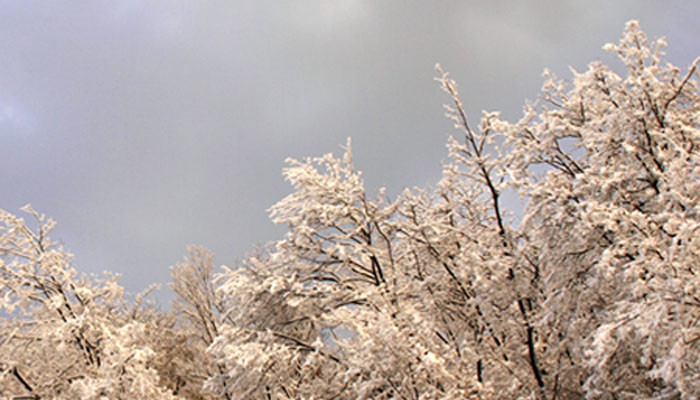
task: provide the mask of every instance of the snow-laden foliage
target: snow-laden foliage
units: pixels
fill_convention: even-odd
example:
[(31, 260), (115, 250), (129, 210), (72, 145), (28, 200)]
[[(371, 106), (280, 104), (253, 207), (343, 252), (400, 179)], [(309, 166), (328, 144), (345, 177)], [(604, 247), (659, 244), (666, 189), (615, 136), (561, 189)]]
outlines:
[[(438, 80), (451, 99), (446, 111), (462, 134), (448, 142), (450, 157), (437, 188), (407, 190), (395, 200), (366, 194), (361, 175), (353, 168), (349, 143), (342, 160), (331, 156), (289, 162), (284, 175), (296, 190), (270, 209), (272, 221), (289, 226), (288, 235), (272, 247), (266, 257), (253, 259), (244, 268), (223, 273), (218, 291), (234, 300), (236, 315), (210, 347), (210, 355), (227, 367), (208, 384), (252, 397), (309, 398), (611, 398), (698, 398), (700, 394), (700, 306), (697, 250), (699, 181), (698, 157), (700, 106), (694, 63), (686, 73), (663, 61), (663, 40), (650, 43), (635, 22), (630, 22), (620, 43), (604, 47), (618, 54), (627, 72), (622, 77), (600, 63), (592, 63), (586, 72), (575, 72), (572, 82), (561, 81), (547, 73), (541, 101), (525, 107), (523, 118), (514, 124), (501, 120), (497, 113), (484, 113), (478, 128), (470, 126), (456, 84), (440, 68)], [(527, 206), (522, 215), (509, 214), (501, 196), (507, 190), (517, 191)]]
[[(38, 230), (31, 231), (21, 219), (2, 211), (0, 230), (0, 396), (31, 395), (42, 398), (340, 399), (700, 399), (700, 251), (700, 95), (697, 80), (697, 61), (684, 71), (664, 61), (664, 40), (649, 41), (634, 21), (629, 23), (620, 42), (604, 46), (619, 56), (625, 71), (621, 76), (597, 61), (565, 82), (547, 72), (540, 100), (525, 107), (523, 118), (514, 123), (501, 120), (498, 113), (484, 113), (478, 125), (470, 126), (456, 83), (438, 67), (438, 81), (451, 100), (445, 110), (460, 134), (448, 141), (449, 157), (435, 188), (413, 188), (390, 200), (383, 191), (370, 196), (352, 162), (350, 141), (340, 159), (332, 155), (289, 161), (284, 173), (294, 191), (270, 209), (272, 221), (289, 227), (286, 236), (249, 256), (235, 267), (215, 272), (210, 252), (193, 246), (187, 259), (174, 267), (172, 288), (177, 297), (172, 312), (161, 312), (140, 303), (126, 303), (115, 279), (88, 279), (75, 273), (68, 254), (46, 236), (53, 223), (27, 208), (39, 220)], [(525, 211), (511, 211), (502, 198), (507, 191), (520, 194)]]
[(150, 364), (156, 353), (148, 344), (146, 333), (150, 320), (141, 317), (146, 307), (138, 299), (130, 306), (124, 301), (122, 289), (113, 277), (94, 279), (79, 275), (70, 263), (71, 255), (51, 240), (48, 235), (55, 223), (28, 206), (23, 209), (33, 217), (38, 227), (33, 231), (24, 220), (0, 209), (0, 395), (4, 398), (21, 395), (50, 399), (131, 399), (138, 398), (161, 399), (171, 398), (170, 392), (159, 385), (159, 374)]

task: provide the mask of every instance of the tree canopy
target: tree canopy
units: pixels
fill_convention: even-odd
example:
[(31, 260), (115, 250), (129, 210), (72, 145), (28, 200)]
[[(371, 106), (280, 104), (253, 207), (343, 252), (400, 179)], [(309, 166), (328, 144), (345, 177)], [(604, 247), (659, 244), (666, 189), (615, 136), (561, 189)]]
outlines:
[[(350, 139), (341, 158), (332, 155), (289, 161), (283, 175), (294, 191), (269, 209), (271, 221), (288, 227), (285, 237), (257, 250), (234, 267), (214, 268), (210, 251), (191, 246), (188, 258), (172, 268), (175, 303), (171, 311), (156, 310), (143, 295), (128, 298), (114, 276), (99, 278), (79, 274), (71, 264), (70, 254), (48, 237), (55, 223), (29, 206), (23, 209), (36, 221), (36, 229), (14, 214), (0, 210), (0, 395), (9, 398), (160, 399), (326, 399), (700, 399), (700, 97), (696, 61), (685, 71), (665, 61), (663, 38), (651, 42), (632, 20), (618, 43), (603, 48), (618, 55), (625, 69), (621, 76), (598, 61), (564, 81), (546, 72), (540, 99), (525, 106), (521, 120), (504, 122), (497, 113), (484, 112), (477, 125), (468, 120), (456, 83), (438, 66), (437, 81), (450, 99), (445, 111), (459, 132), (447, 142), (449, 157), (435, 187), (408, 189), (395, 198), (366, 192), (361, 173), (353, 167)], [(515, 213), (502, 199), (505, 191), (517, 192), (526, 208)]]

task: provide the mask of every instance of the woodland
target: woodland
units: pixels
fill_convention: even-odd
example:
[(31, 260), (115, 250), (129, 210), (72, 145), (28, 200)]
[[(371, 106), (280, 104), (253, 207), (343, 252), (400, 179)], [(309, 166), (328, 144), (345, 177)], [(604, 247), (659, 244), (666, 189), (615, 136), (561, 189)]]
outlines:
[[(547, 71), (539, 99), (524, 106), (520, 121), (503, 121), (497, 112), (484, 112), (476, 124), (467, 117), (456, 83), (438, 65), (436, 80), (447, 96), (446, 114), (458, 131), (449, 141), (441, 179), (432, 187), (407, 189), (396, 197), (366, 191), (361, 173), (354, 168), (350, 139), (339, 157), (332, 154), (287, 162), (284, 174), (293, 191), (268, 210), (272, 222), (288, 227), (284, 237), (254, 251), (234, 267), (215, 266), (207, 248), (192, 246), (184, 260), (171, 268), (174, 300), (171, 310), (157, 309), (146, 294), (126, 294), (116, 275), (90, 276), (75, 269), (69, 251), (50, 237), (56, 222), (28, 205), (16, 213), (0, 210), (0, 399), (388, 399), (699, 399), (700, 393), (700, 96), (696, 61), (686, 69), (667, 62), (664, 39), (650, 40), (632, 20), (617, 43), (603, 46), (621, 61), (620, 74), (598, 61), (562, 80)], [(525, 210), (511, 210), (502, 198), (507, 191), (519, 194)]]

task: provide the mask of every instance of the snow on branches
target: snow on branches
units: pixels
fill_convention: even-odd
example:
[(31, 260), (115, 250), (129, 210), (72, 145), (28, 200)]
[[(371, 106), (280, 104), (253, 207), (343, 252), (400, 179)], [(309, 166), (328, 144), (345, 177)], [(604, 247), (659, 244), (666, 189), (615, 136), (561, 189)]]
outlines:
[[(236, 342), (223, 339), (213, 347), (218, 357), (255, 360), (258, 373), (247, 385), (249, 395), (300, 397), (321, 393), (343, 398), (493, 398), (662, 398), (673, 395), (688, 399), (700, 396), (698, 378), (700, 337), (696, 239), (698, 225), (698, 117), (700, 110), (695, 62), (685, 73), (664, 61), (664, 40), (650, 43), (634, 21), (629, 23), (619, 44), (604, 46), (619, 56), (627, 71), (622, 77), (598, 62), (565, 83), (547, 73), (540, 102), (525, 107), (523, 119), (514, 123), (500, 120), (498, 113), (485, 113), (478, 127), (470, 126), (455, 82), (438, 67), (438, 80), (451, 99), (446, 112), (463, 136), (449, 140), (450, 158), (436, 189), (410, 189), (394, 200), (367, 197), (360, 175), (353, 169), (349, 145), (342, 160), (330, 156), (291, 162), (284, 174), (296, 190), (271, 209), (272, 220), (290, 227), (288, 235), (248, 268), (222, 275), (222, 287), (228, 297), (244, 291), (269, 300), (246, 302), (246, 307), (270, 307), (278, 315), (244, 339), (236, 332)], [(501, 195), (510, 188), (517, 191), (527, 204), (523, 216), (509, 214)], [(308, 324), (302, 334), (277, 334), (279, 327), (300, 322)], [(218, 379), (238, 382), (252, 370), (248, 365)], [(251, 320), (234, 322), (235, 329), (250, 329)], [(265, 357), (253, 357), (250, 352), (265, 352)]]
[[(149, 321), (138, 316), (146, 311), (129, 312), (123, 298), (123, 291), (113, 276), (105, 279), (92, 279), (79, 275), (70, 263), (71, 255), (51, 240), (48, 235), (56, 223), (35, 211), (29, 205), (23, 208), (36, 222), (37, 230), (32, 230), (24, 220), (0, 209), (0, 394), (3, 398), (25, 394), (34, 398), (89, 399), (171, 398), (169, 392), (158, 385), (158, 374), (149, 364), (155, 353), (148, 345), (145, 333)], [(146, 307), (137, 301), (134, 307)]]
[[(619, 43), (604, 46), (619, 57), (626, 70), (621, 76), (597, 61), (565, 82), (546, 72), (540, 100), (526, 106), (519, 122), (502, 121), (498, 113), (484, 113), (479, 124), (470, 125), (456, 83), (438, 66), (438, 82), (449, 97), (447, 114), (461, 134), (448, 142), (449, 157), (436, 188), (413, 188), (390, 200), (382, 190), (375, 196), (367, 195), (361, 174), (353, 168), (350, 141), (341, 159), (332, 155), (289, 161), (284, 175), (294, 191), (269, 209), (272, 221), (289, 227), (286, 236), (251, 255), (236, 267), (215, 271), (210, 253), (203, 248), (191, 247), (189, 258), (173, 268), (174, 311), (162, 312), (140, 303), (129, 305), (114, 278), (101, 279), (82, 277), (70, 266), (70, 255), (47, 237), (54, 223), (27, 207), (39, 226), (33, 231), (20, 218), (3, 211), (0, 220), (0, 396), (27, 395), (44, 398), (365, 399), (637, 399), (700, 399), (700, 152), (700, 96), (697, 79), (697, 59), (685, 72), (664, 60), (664, 40), (650, 41), (632, 20)], [(502, 199), (507, 190), (519, 193), (526, 209), (514, 213)]]

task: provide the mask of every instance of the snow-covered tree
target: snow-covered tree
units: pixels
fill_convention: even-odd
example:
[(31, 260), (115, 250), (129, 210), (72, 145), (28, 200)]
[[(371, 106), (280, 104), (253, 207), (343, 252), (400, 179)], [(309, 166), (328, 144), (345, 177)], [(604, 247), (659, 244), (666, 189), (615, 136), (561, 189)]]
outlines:
[[(578, 398), (691, 399), (700, 397), (700, 306), (697, 250), (699, 179), (698, 159), (700, 100), (696, 78), (697, 61), (685, 73), (663, 60), (663, 39), (651, 44), (635, 22), (629, 23), (619, 44), (604, 47), (620, 56), (626, 71), (622, 77), (597, 61), (565, 83), (547, 73), (541, 100), (525, 107), (523, 119), (513, 124), (500, 119), (498, 113), (485, 113), (477, 127), (470, 126), (454, 81), (440, 69), (439, 81), (452, 100), (447, 113), (463, 135), (448, 142), (450, 157), (437, 188), (407, 190), (395, 200), (367, 195), (359, 172), (353, 169), (349, 144), (342, 160), (331, 155), (300, 161), (290, 160), (284, 175), (296, 191), (270, 209), (273, 221), (290, 227), (287, 236), (270, 249), (268, 257), (250, 259), (247, 268), (227, 271), (220, 279), (220, 295), (232, 299), (234, 318), (225, 324), (209, 351), (226, 368), (208, 382), (215, 391), (224, 388), (250, 397), (423, 398)], [(518, 192), (526, 206), (523, 214), (509, 213), (501, 197), (509, 188)]]
[(401, 243), (397, 211), (400, 203), (387, 201), (382, 192), (374, 198), (367, 197), (360, 174), (353, 169), (349, 143), (344, 158), (338, 161), (331, 155), (300, 161), (291, 161), (284, 174), (297, 190), (271, 209), (272, 221), (289, 225), (289, 233), (270, 250), (267, 258), (250, 258), (248, 267), (226, 273), (219, 289), (225, 296), (235, 300), (234, 318), (209, 350), (226, 367), (227, 373), (210, 381), (227, 383), (230, 390), (242, 391), (247, 397), (336, 398), (391, 398), (395, 397), (466, 398), (476, 392), (475, 380), (462, 374), (461, 363), (470, 363), (467, 359), (458, 361), (427, 317), (421, 285), (410, 265), (408, 248)]
[(685, 73), (663, 60), (664, 40), (650, 43), (634, 21), (629, 23), (620, 44), (604, 46), (618, 55), (626, 68), (626, 76), (620, 76), (600, 63), (592, 63), (586, 72), (576, 73), (568, 86), (550, 76), (545, 83), (541, 107), (529, 106), (519, 123), (498, 126), (510, 146), (507, 159), (512, 184), (530, 201), (520, 228), (523, 245), (537, 269), (541, 301), (537, 313), (541, 350), (550, 374), (545, 383), (552, 388), (568, 381), (589, 398), (696, 398), (700, 397), (699, 358), (700, 313), (697, 241), (699, 185), (700, 98), (696, 79), (698, 59)]
[[(211, 252), (192, 246), (187, 259), (173, 268), (174, 311), (160, 312), (141, 299), (127, 302), (115, 278), (89, 278), (78, 274), (70, 264), (70, 255), (47, 237), (54, 223), (29, 208), (24, 209), (38, 221), (34, 230), (16, 216), (0, 210), (0, 396), (32, 396), (36, 398), (337, 399), (698, 399), (700, 395), (700, 99), (696, 61), (684, 72), (664, 60), (664, 40), (650, 42), (632, 20), (619, 43), (604, 46), (619, 56), (624, 68), (621, 75), (597, 61), (565, 82), (547, 73), (540, 100), (526, 106), (519, 122), (502, 121), (498, 113), (484, 113), (479, 124), (471, 126), (455, 82), (439, 67), (437, 80), (450, 99), (447, 114), (461, 134), (448, 142), (449, 157), (436, 187), (410, 189), (390, 200), (383, 190), (368, 195), (361, 174), (353, 167), (350, 141), (340, 159), (332, 155), (289, 161), (284, 173), (294, 191), (270, 209), (272, 221), (289, 227), (286, 236), (245, 258), (238, 266), (215, 272)], [(525, 211), (515, 211), (502, 198), (507, 191), (519, 194)]]
[(49, 234), (55, 223), (27, 206), (23, 209), (34, 218), (37, 227), (34, 231), (23, 219), (0, 209), (0, 396), (5, 398), (24, 395), (39, 399), (129, 399), (138, 398), (161, 399), (172, 398), (171, 394), (160, 386), (157, 371), (150, 366), (155, 353), (147, 344), (145, 332), (148, 324), (139, 317), (143, 303), (137, 298), (134, 304), (127, 304), (123, 296), (123, 291), (113, 275), (104, 279), (90, 278), (80, 274), (70, 265), (71, 255), (51, 240)]
[[(189, 246), (189, 257), (171, 268), (173, 281), (170, 286), (176, 296), (173, 306), (173, 310), (177, 319), (176, 326), (171, 327), (167, 346), (160, 355), (163, 365), (168, 369), (162, 374), (169, 381), (169, 385), (179, 397), (190, 399), (202, 399), (221, 398), (210, 394), (202, 385), (210, 377), (224, 372), (221, 365), (217, 365), (207, 353), (207, 349), (219, 335), (227, 311), (231, 309), (216, 288), (214, 280), (213, 254), (202, 246)], [(225, 390), (222, 399), (232, 399)]]

